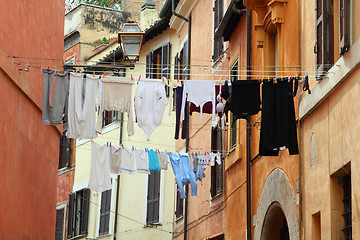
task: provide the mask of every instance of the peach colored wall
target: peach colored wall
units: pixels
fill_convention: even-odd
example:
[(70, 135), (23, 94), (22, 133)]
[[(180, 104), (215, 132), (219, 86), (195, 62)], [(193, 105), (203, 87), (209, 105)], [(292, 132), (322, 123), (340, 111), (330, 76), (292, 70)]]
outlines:
[[(0, 1), (0, 5), (5, 7), (0, 7), (0, 20), (2, 24), (0, 28), (0, 79), (1, 84), (0, 93), (0, 102), (2, 113), (0, 117), (0, 130), (3, 136), (0, 140), (1, 147), (0, 176), (0, 207), (2, 212), (0, 223), (0, 239), (53, 239), (55, 232), (56, 198), (56, 181), (57, 173), (60, 129), (49, 126), (41, 125), (42, 78), (41, 72), (31, 67), (29, 73), (18, 71), (12, 60), (8, 60), (7, 56), (62, 59), (63, 47), (64, 1), (42, 1)], [(30, 65), (54, 67), (54, 63), (32, 59), (14, 59), (14, 61), (25, 61)], [(44, 64), (34, 64), (39, 62)]]
[[(304, 188), (304, 219), (305, 239), (311, 238), (311, 216), (320, 210), (321, 216), (321, 234), (322, 238), (335, 239), (340, 239), (341, 235), (341, 229), (344, 225), (342, 216), (343, 210), (342, 201), (342, 190), (337, 187), (337, 177), (342, 176), (347, 172), (342, 168), (349, 162), (351, 162), (351, 172), (356, 173), (351, 175), (352, 187), (352, 219), (353, 239), (357, 239), (360, 235), (359, 228), (359, 217), (360, 209), (358, 205), (360, 194), (358, 183), (360, 179), (357, 174), (359, 166), (356, 160), (360, 150), (357, 145), (360, 139), (360, 125), (357, 120), (360, 116), (358, 109), (360, 106), (358, 99), (360, 92), (360, 87), (358, 81), (360, 74), (360, 70), (358, 67), (319, 107), (303, 120), (302, 127), (303, 136), (302, 139), (303, 144)], [(311, 168), (310, 161), (310, 140), (312, 132), (316, 134), (317, 164)], [(338, 213), (333, 211), (338, 209)], [(337, 218), (331, 216), (335, 214)], [(335, 203), (336, 208), (332, 207)], [(333, 218), (333, 222), (329, 221)], [(325, 198), (322, 196), (329, 196)]]
[[(205, 172), (206, 177), (203, 179), (202, 183), (198, 182), (198, 194), (195, 198), (189, 195), (188, 202), (188, 239), (205, 239), (225, 232), (225, 210), (226, 204), (222, 200), (224, 196), (223, 194), (211, 200), (210, 194), (211, 178), (211, 169), (209, 165)], [(213, 5), (207, 0), (198, 0), (191, 13), (191, 56), (190, 65), (205, 65), (209, 69), (211, 68), (212, 50), (213, 28), (212, 24), (213, 20)], [(193, 113), (190, 119), (189, 132), (190, 130), (190, 152), (200, 151), (203, 152), (210, 151), (211, 137), (211, 115), (207, 114), (203, 114), (203, 119), (200, 119), (200, 113)], [(186, 22), (179, 31), (180, 44), (186, 36), (188, 31)], [(208, 75), (192, 75), (191, 79), (196, 80), (213, 79)], [(177, 140), (177, 149), (180, 150), (185, 147), (185, 141)], [(193, 67), (190, 74), (196, 74), (200, 73), (199, 68)], [(183, 224), (175, 228), (175, 232), (183, 232)], [(175, 239), (183, 239), (183, 234), (175, 235)]]

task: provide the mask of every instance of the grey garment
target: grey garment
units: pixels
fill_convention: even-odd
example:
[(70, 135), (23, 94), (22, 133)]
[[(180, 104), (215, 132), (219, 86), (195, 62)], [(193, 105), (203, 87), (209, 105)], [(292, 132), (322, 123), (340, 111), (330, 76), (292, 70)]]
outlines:
[(63, 117), (64, 109), (69, 86), (69, 79), (66, 72), (62, 73), (59, 71), (56, 72), (56, 80), (54, 93), (53, 97), (52, 106), (50, 105), (53, 80), (55, 71), (51, 70), (43, 69), (43, 90), (42, 113), (42, 124), (47, 125), (54, 125), (61, 124)]

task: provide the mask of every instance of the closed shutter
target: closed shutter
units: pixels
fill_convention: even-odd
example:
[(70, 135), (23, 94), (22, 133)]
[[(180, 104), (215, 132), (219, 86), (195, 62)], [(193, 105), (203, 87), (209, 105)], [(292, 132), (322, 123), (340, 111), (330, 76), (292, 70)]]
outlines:
[(102, 192), (101, 201), (100, 216), (99, 231), (99, 235), (104, 235), (109, 233), (110, 214), (111, 200), (111, 190), (107, 190), (107, 191)]
[(339, 23), (340, 47), (340, 54), (342, 55), (346, 52), (347, 52), (350, 46), (350, 0), (340, 0), (339, 5), (340, 19)]
[[(166, 77), (167, 79), (167, 81), (169, 81), (170, 75), (170, 43), (167, 43), (162, 46), (162, 52), (161, 57), (162, 55), (161, 64), (161, 77)], [(165, 87), (166, 92), (166, 96), (169, 96), (169, 88), (167, 84)], [(167, 83), (168, 85), (168, 82)]]
[(58, 169), (64, 168), (63, 167), (63, 161), (64, 155), (63, 157), (64, 153), (63, 154), (64, 150), (64, 146), (65, 144), (64, 137), (65, 139), (65, 134), (64, 133), (60, 139), (59, 150), (60, 148), (59, 153), (59, 158)]
[(69, 167), (70, 165), (71, 148), (71, 139), (66, 137), (65, 135), (65, 146), (64, 167)]
[(62, 240), (63, 238), (64, 220), (64, 208), (60, 209), (59, 208), (56, 212), (56, 225), (55, 240)]
[(181, 65), (182, 71), (182, 78), (184, 81), (185, 77), (190, 80), (189, 75), (189, 66), (188, 49), (188, 42), (187, 40), (184, 44), (182, 51), (183, 52), (182, 57), (182, 61)]
[[(216, 164), (215, 166), (211, 166), (211, 188), (210, 186), (211, 197), (214, 197), (216, 194)], [(212, 127), (211, 132), (211, 146), (212, 152), (216, 152), (217, 150), (217, 132), (215, 128), (216, 127)]]
[(159, 214), (160, 186), (160, 172), (155, 171), (151, 170), (151, 172), (149, 176), (148, 188), (147, 205), (147, 219), (146, 223), (149, 225), (150, 224), (154, 224), (159, 222)]
[[(223, 1), (221, 0), (215, 0), (214, 13), (214, 32), (216, 31), (220, 24), (222, 19), (223, 13)], [(213, 59), (215, 60), (219, 58), (223, 51), (223, 39), (222, 37), (219, 41), (215, 41), (214, 39), (214, 52)]]
[(217, 128), (217, 148), (220, 152), (221, 160), (220, 158), (221, 163), (220, 165), (216, 163), (215, 165), (216, 167), (216, 194), (220, 194), (223, 190), (224, 173), (223, 168), (224, 164), (223, 162), (223, 158), (222, 151), (223, 153), (222, 144), (222, 135), (221, 128)]
[(69, 195), (69, 209), (68, 213), (67, 236), (68, 239), (73, 237), (74, 235), (74, 228), (75, 220), (74, 222), (75, 212), (75, 193), (73, 193)]
[(87, 188), (83, 190), (83, 192), (81, 202), (81, 211), (80, 230), (80, 235), (87, 234), (88, 230), (88, 213), (89, 207), (90, 193), (90, 189)]
[(176, 218), (177, 219), (183, 216), (183, 199), (181, 199), (179, 191), (177, 191), (176, 200), (175, 216)]

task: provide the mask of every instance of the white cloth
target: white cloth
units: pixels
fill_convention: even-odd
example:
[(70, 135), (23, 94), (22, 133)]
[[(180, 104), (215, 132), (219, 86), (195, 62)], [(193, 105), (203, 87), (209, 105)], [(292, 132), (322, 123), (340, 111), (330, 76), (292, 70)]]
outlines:
[(215, 91), (215, 87), (214, 83), (210, 80), (187, 80), (184, 85), (181, 110), (181, 120), (185, 120), (185, 108), (186, 100), (193, 103), (198, 107), (200, 107), (200, 117), (202, 120), (203, 108), (204, 104), (207, 102), (211, 101), (212, 103), (212, 120), (215, 121), (215, 110), (216, 102)]
[(157, 153), (159, 161), (159, 168), (165, 170), (169, 169), (168, 168), (168, 154), (166, 152), (162, 151), (158, 152)]
[(134, 135), (133, 117), (132, 108), (132, 89), (133, 81), (127, 78), (110, 76), (106, 76), (102, 78), (102, 86), (101, 97), (100, 112), (98, 118), (96, 130), (100, 134), (102, 130), (103, 114), (102, 114), (104, 110), (113, 111), (127, 112), (128, 116), (128, 120), (127, 127), (128, 136)]
[(110, 149), (111, 149), (110, 162), (110, 167), (111, 173), (115, 174), (117, 175), (121, 173), (121, 148), (118, 146), (111, 146)]
[(121, 153), (121, 157), (120, 170), (121, 173), (135, 174), (136, 171), (134, 157), (134, 152), (132, 148), (125, 147), (120, 149)]
[(92, 141), (91, 144), (91, 162), (90, 177), (88, 185), (89, 188), (97, 192), (102, 192), (111, 189), (110, 163), (110, 148), (104, 145), (102, 146)]
[(211, 166), (215, 166), (215, 160), (216, 154), (212, 152), (211, 154), (210, 152), (210, 164)]
[(149, 166), (148, 153), (143, 149), (135, 149), (136, 162), (137, 166), (137, 172), (139, 173), (143, 173), (150, 174)]
[[(90, 75), (86, 75), (86, 79), (83, 79), (83, 74), (78, 74), (70, 73), (69, 93), (68, 110), (68, 125), (67, 138), (84, 138), (89, 139), (96, 138), (97, 134), (95, 128), (95, 117), (96, 97), (96, 93), (98, 85), (98, 78), (95, 78)], [(82, 96), (84, 93), (84, 101), (82, 104)], [(82, 90), (85, 89), (85, 92)]]
[(216, 155), (216, 162), (219, 164), (217, 165), (221, 165), (221, 154), (219, 151)]
[(135, 110), (137, 122), (139, 126), (145, 133), (148, 141), (150, 141), (150, 136), (157, 126), (161, 124), (164, 113), (165, 107), (167, 102), (165, 88), (165, 83), (161, 80), (152, 80), (142, 79), (138, 83), (135, 96)]

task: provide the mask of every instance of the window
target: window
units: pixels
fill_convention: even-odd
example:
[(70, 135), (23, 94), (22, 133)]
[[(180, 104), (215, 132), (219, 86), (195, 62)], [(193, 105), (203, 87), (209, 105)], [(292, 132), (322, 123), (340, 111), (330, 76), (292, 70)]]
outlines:
[[(230, 135), (231, 139), (230, 144), (230, 150), (234, 149), (236, 147), (237, 141), (237, 124), (236, 117), (235, 119), (232, 113), (231, 114), (231, 118)], [(238, 79), (238, 60), (232, 65), (231, 70), (231, 76), (230, 78), (235, 81), (239, 80)]]
[[(221, 21), (223, 16), (223, 0), (215, 0), (214, 5), (214, 31), (215, 33), (217, 29), (220, 24)], [(214, 39), (214, 45), (213, 60), (217, 60), (222, 54), (223, 50), (223, 36), (219, 41), (215, 41)]]
[(87, 234), (88, 218), (88, 213), (90, 193), (90, 189), (86, 188), (76, 192), (69, 195), (69, 206), (68, 221), (68, 225), (67, 238), (70, 238), (78, 236)]
[(99, 230), (99, 236), (109, 234), (110, 217), (111, 197), (111, 190), (109, 190), (102, 192), (101, 197), (100, 217)]
[[(223, 165), (224, 165), (222, 157), (221, 158), (221, 162), (220, 166), (215, 160), (215, 165), (211, 167), (211, 187), (210, 189), (211, 193), (211, 197), (215, 197), (223, 192), (223, 184), (224, 180)], [(222, 153), (222, 129), (217, 126), (212, 128), (211, 135), (211, 144), (212, 152), (218, 152)]]
[(156, 224), (159, 223), (160, 200), (160, 184), (161, 172), (151, 170), (149, 175), (148, 178), (148, 186), (147, 203), (146, 225)]
[(184, 208), (183, 209), (184, 203), (184, 199), (182, 199), (180, 198), (180, 194), (178, 190), (177, 189), (176, 201), (175, 214), (176, 220), (182, 217), (183, 216), (183, 212)]
[(334, 37), (333, 4), (333, 0), (316, 0), (316, 43), (315, 47), (316, 59), (317, 68), (316, 79), (320, 80), (324, 76), (325, 72), (329, 70), (331, 66), (334, 62)]
[[(146, 55), (146, 78), (162, 79), (160, 78), (165, 77), (169, 80), (170, 76), (170, 43), (166, 43), (159, 48), (153, 51)], [(165, 87), (167, 96), (169, 95), (169, 91), (167, 86)]]
[(119, 115), (121, 114), (117, 111), (110, 111), (104, 110), (103, 113), (103, 127), (108, 125), (118, 120), (119, 120)]
[(352, 0), (340, 0), (339, 3), (339, 8), (340, 14), (339, 12), (340, 17), (339, 26), (340, 46), (340, 53), (341, 55), (348, 51), (348, 50), (350, 46), (350, 1)]
[(351, 176), (350, 174), (340, 178), (340, 184), (342, 185), (343, 191), (343, 199), (342, 201), (344, 205), (344, 211), (343, 216), (345, 224), (345, 226), (342, 230), (345, 236), (345, 240), (351, 240), (352, 238), (352, 218), (351, 193)]
[(66, 206), (60, 206), (62, 207), (57, 207), (56, 214), (56, 223), (55, 236), (55, 240), (63, 240), (64, 238), (65, 222), (66, 210), (65, 212)]
[(59, 158), (59, 162), (58, 169), (61, 169), (66, 168), (70, 166), (71, 145), (71, 139), (67, 138), (65, 133), (64, 132), (60, 140), (60, 145)]

